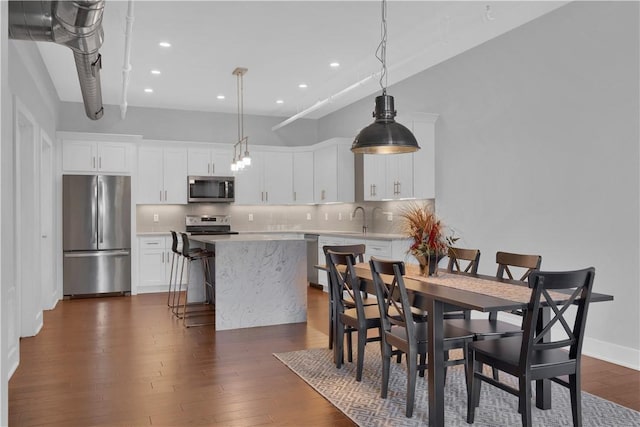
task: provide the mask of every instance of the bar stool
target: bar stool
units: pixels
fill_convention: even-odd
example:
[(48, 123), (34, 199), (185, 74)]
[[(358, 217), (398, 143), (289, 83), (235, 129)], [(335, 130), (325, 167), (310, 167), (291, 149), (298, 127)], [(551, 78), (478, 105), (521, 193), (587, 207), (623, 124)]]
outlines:
[[(188, 324), (187, 318), (201, 316), (210, 316), (214, 313), (215, 307), (215, 300), (214, 283), (209, 264), (209, 260), (214, 257), (214, 252), (201, 249), (190, 250), (189, 239), (187, 233), (180, 233), (183, 245), (182, 250), (182, 261), (178, 294), (177, 311), (177, 316), (183, 320), (183, 325), (187, 327), (213, 325), (214, 321), (208, 321)], [(188, 303), (188, 296), (190, 277), (191, 263), (194, 261), (200, 261), (202, 266), (204, 299), (203, 301), (192, 303)], [(182, 280), (186, 261), (187, 265), (187, 272), (185, 293), (185, 297), (182, 306), (182, 312), (179, 311), (182, 287)], [(198, 305), (204, 305), (206, 309), (202, 310), (187, 311), (187, 306), (195, 306)]]
[[(172, 230), (170, 231), (172, 238), (172, 246), (171, 265), (169, 281), (169, 287), (167, 301), (167, 306), (172, 309), (175, 309), (175, 295), (177, 292), (177, 275), (178, 265), (180, 261), (181, 254), (178, 250), (178, 242), (177, 233)], [(174, 281), (174, 275), (176, 280)]]

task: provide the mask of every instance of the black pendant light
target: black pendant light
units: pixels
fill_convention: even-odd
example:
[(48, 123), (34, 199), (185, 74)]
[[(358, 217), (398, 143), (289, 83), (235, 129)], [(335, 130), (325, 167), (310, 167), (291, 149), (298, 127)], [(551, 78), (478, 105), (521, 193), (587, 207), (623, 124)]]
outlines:
[(386, 94), (386, 80), (387, 76), (386, 57), (387, 28), (386, 19), (387, 11), (386, 0), (382, 0), (382, 39), (376, 52), (376, 56), (382, 64), (382, 69), (380, 77), (380, 85), (383, 93), (375, 99), (374, 123), (362, 129), (353, 142), (351, 149), (353, 153), (374, 154), (392, 154), (412, 152), (420, 149), (417, 141), (409, 129), (399, 123), (395, 122), (395, 117), (397, 113), (394, 108), (394, 97)]

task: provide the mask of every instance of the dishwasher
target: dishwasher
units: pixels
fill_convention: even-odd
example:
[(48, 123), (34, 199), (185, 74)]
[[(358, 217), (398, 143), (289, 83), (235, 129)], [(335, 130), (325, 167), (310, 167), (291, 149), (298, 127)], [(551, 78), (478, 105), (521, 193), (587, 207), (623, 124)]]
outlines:
[(304, 234), (304, 238), (306, 242), (307, 254), (307, 279), (309, 283), (309, 286), (322, 289), (322, 285), (319, 284), (318, 277), (318, 271), (315, 267), (318, 263), (318, 234)]

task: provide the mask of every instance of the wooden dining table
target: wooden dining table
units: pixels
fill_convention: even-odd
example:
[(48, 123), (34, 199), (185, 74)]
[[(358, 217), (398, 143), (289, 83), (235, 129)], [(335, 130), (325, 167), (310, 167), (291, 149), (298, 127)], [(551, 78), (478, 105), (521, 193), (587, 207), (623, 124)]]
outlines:
[[(407, 291), (414, 294), (413, 305), (428, 312), (429, 317), (428, 328), (428, 384), (429, 426), (444, 426), (444, 393), (445, 377), (444, 373), (443, 320), (446, 308), (452, 306), (481, 312), (508, 311), (525, 309), (530, 298), (531, 290), (525, 283), (491, 276), (456, 273), (439, 270), (437, 276), (423, 277), (419, 275), (418, 266), (407, 264), (405, 283)], [(538, 380), (536, 384), (536, 406), (541, 409), (551, 409), (551, 388), (549, 380)], [(372, 277), (368, 262), (355, 265), (355, 271), (358, 277), (363, 280), (368, 292), (374, 292)], [(612, 301), (614, 296), (592, 292), (591, 302)], [(563, 292), (552, 292), (552, 298), (559, 304), (568, 299), (569, 295)], [(542, 308), (540, 327), (550, 320), (550, 307)], [(383, 275), (383, 280), (387, 280)]]

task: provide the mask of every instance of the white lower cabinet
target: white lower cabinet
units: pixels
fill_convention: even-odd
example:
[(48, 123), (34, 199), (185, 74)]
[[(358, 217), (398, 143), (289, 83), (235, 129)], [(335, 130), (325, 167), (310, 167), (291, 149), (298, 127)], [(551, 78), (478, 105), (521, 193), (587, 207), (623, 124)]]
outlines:
[[(146, 236), (137, 238), (139, 247), (138, 254), (139, 274), (138, 293), (163, 292), (167, 291), (170, 278), (172, 258), (173, 254), (172, 249), (172, 236)], [(179, 275), (179, 259), (176, 257), (174, 268), (178, 268)], [(181, 243), (179, 243), (178, 250), (181, 250)]]

